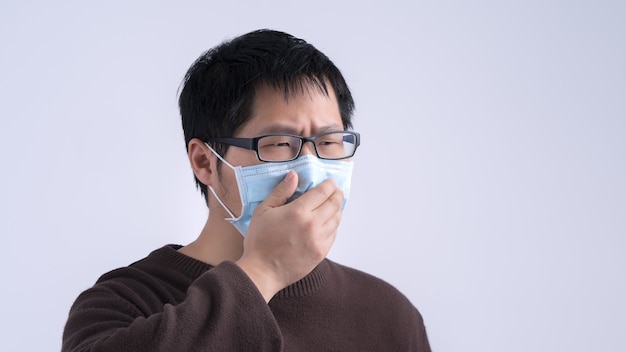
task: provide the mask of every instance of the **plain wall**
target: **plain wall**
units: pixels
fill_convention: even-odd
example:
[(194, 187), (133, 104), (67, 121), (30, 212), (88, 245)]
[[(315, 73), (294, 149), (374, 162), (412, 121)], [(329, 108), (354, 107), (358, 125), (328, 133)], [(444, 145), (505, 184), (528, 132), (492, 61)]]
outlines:
[(196, 238), (208, 214), (188, 166), (176, 102), (177, 90), (187, 68), (205, 50), (224, 40), (258, 28), (276, 28), (306, 39), (328, 55), (343, 72), (356, 98), (355, 130), (362, 133), (362, 145), (356, 157), (352, 191), (330, 258), (381, 277), (401, 290), (422, 312), (434, 351), (624, 351), (626, 322), (626, 57), (626, 3), (622, 1), (257, 1), (239, 2), (185, 1), (27, 1), (0, 3), (0, 149), (2, 164), (0, 179), (0, 230), (4, 247), (0, 259), (3, 327), (0, 331), (0, 351), (59, 351), (62, 331), (72, 301), (106, 271), (129, 264), (166, 243), (186, 244)]

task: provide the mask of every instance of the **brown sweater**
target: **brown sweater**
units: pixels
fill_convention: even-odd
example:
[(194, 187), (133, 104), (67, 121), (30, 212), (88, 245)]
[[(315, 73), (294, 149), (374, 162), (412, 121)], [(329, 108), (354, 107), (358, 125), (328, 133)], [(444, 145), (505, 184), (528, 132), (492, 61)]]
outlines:
[(93, 287), (80, 294), (71, 309), (64, 332), (62, 351), (355, 351), (430, 351), (422, 318), (416, 308), (398, 291), (387, 283), (369, 275), (326, 260), (305, 278), (281, 291), (267, 304), (248, 276), (231, 261), (213, 267), (179, 253), (177, 245), (169, 245), (152, 252), (149, 256), (129, 266), (112, 271), (102, 276)]

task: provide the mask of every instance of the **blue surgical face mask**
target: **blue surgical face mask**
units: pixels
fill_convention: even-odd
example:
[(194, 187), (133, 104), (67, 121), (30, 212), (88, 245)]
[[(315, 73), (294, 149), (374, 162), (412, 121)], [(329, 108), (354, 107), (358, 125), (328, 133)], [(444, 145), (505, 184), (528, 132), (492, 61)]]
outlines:
[(298, 175), (298, 185), (295, 192), (288, 202), (293, 201), (310, 189), (318, 185), (328, 178), (333, 178), (338, 187), (343, 190), (344, 196), (343, 209), (347, 201), (350, 189), (353, 161), (319, 159), (311, 155), (306, 155), (291, 161), (276, 163), (265, 163), (246, 167), (238, 166), (233, 166), (211, 148), (208, 148), (229, 167), (234, 170), (239, 191), (242, 207), (240, 216), (236, 217), (219, 198), (212, 187), (208, 187), (217, 200), (231, 217), (225, 219), (236, 227), (239, 232), (245, 236), (255, 209), (260, 203), (266, 199), (273, 190), (285, 177), (290, 170), (294, 170)]

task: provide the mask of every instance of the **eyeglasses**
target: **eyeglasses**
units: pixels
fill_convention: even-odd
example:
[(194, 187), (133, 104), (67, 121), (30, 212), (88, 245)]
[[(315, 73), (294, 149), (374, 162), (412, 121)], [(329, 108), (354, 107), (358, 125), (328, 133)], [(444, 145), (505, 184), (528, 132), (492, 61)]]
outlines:
[(322, 159), (338, 160), (352, 157), (360, 143), (360, 137), (359, 133), (350, 131), (334, 131), (320, 134), (310, 137), (305, 137), (289, 134), (267, 134), (252, 138), (209, 138), (204, 142), (212, 142), (235, 146), (255, 151), (258, 159), (265, 162), (280, 162), (294, 160), (300, 155), (304, 143), (310, 142), (314, 145), (314, 149), (317, 156)]

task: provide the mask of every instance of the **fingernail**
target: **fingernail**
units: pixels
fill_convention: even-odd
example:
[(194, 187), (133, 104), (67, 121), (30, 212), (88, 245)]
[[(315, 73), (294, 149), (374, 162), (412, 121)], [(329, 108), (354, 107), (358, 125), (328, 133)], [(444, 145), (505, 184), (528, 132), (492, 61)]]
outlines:
[(292, 171), (289, 171), (284, 179), (284, 182), (290, 182), (293, 178), (294, 176)]

